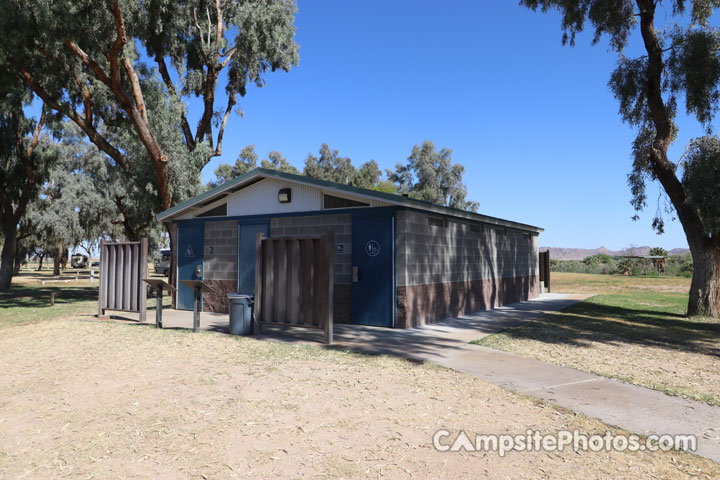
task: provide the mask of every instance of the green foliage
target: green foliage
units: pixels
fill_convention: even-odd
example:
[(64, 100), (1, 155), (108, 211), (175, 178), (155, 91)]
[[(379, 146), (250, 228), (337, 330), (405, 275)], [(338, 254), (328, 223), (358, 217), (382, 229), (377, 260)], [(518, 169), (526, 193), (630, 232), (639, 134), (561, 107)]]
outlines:
[[(303, 174), (309, 177), (343, 184), (363, 188), (374, 189), (380, 185), (382, 173), (374, 159), (364, 163), (358, 168), (356, 168), (349, 157), (341, 157), (338, 151), (330, 148), (327, 144), (323, 143), (320, 148), (318, 158), (310, 153), (306, 159)], [(381, 188), (387, 188), (387, 184), (385, 186)]]
[(649, 255), (654, 256), (658, 256), (667, 257), (668, 253), (664, 248), (660, 247), (654, 247), (649, 251)]
[(613, 259), (609, 255), (603, 254), (598, 254), (586, 257), (583, 261), (586, 265), (591, 266), (602, 264), (608, 264)]
[(692, 203), (698, 208), (705, 232), (713, 237), (720, 236), (720, 139), (716, 136), (705, 136), (693, 141), (687, 153), (685, 169), (682, 181), (685, 190)]
[[(306, 159), (303, 174), (309, 177), (363, 188), (372, 189), (394, 193), (395, 189), (392, 183), (381, 179), (382, 174), (376, 162), (371, 160), (356, 168), (349, 157), (340, 157), (338, 150), (333, 150), (326, 144), (322, 144), (317, 157), (310, 153)], [(243, 174), (257, 167), (257, 155), (252, 144), (242, 150), (234, 166), (222, 164), (215, 170), (217, 180), (208, 184), (208, 189), (219, 185), (230, 179)], [(291, 174), (301, 174), (299, 170), (291, 164), (277, 151), (270, 151), (267, 159), (261, 160), (261, 167)]]
[[(0, 84), (5, 85), (7, 79), (22, 79), (27, 90), (42, 98), (54, 113), (54, 120), (67, 117), (80, 127), (85, 137), (107, 155), (107, 170), (97, 174), (110, 186), (126, 186), (117, 209), (124, 216), (138, 214), (139, 218), (123, 218), (127, 236), (137, 235), (137, 229), (147, 225), (147, 210), (154, 212), (198, 193), (200, 171), (212, 157), (221, 155), (223, 132), (240, 94), (245, 96), (248, 84), (263, 85), (266, 71), (287, 70), (298, 63), (298, 47), (293, 38), (296, 7), (290, 0), (226, 1), (123, 0), (104, 2), (85, 0), (59, 0), (28, 3), (22, 0), (9, 0), (4, 6), (0, 21)], [(225, 87), (224, 115), (214, 109), (219, 83)], [(189, 105), (199, 106), (198, 122), (194, 132), (187, 119)]]
[(215, 170), (216, 181), (208, 183), (208, 188), (212, 188), (226, 182), (231, 179), (244, 174), (257, 167), (257, 155), (255, 151), (254, 145), (248, 145), (242, 149), (234, 165), (222, 164)]
[(355, 178), (357, 171), (349, 157), (340, 157), (338, 150), (333, 150), (324, 142), (319, 149), (319, 158), (309, 153), (306, 159), (303, 174), (312, 178), (348, 185), (354, 184)]
[(634, 262), (630, 259), (623, 259), (617, 263), (617, 272), (622, 275), (629, 275), (632, 273), (634, 266)]
[[(658, 264), (654, 261), (642, 259), (629, 259), (621, 257), (615, 257), (599, 254), (587, 258), (582, 261), (576, 260), (563, 260), (551, 259), (551, 271), (590, 274), (618, 274), (651, 276), (658, 275)], [(665, 260), (663, 275), (670, 276), (691, 277), (693, 270), (693, 261), (690, 253), (668, 256)], [(666, 251), (660, 248), (659, 250), (652, 249), (650, 255), (661, 254)]]
[(466, 200), (467, 188), (462, 179), (465, 170), (464, 166), (452, 162), (452, 150), (445, 148), (437, 151), (432, 141), (425, 141), (420, 145), (414, 146), (406, 164), (398, 163), (394, 171), (387, 170), (388, 179), (396, 184), (399, 192), (427, 202), (459, 209), (476, 212), (479, 206), (477, 202)]
[(268, 158), (261, 161), (261, 165), (263, 168), (276, 170), (281, 172), (293, 174), (300, 174), (299, 170), (288, 162), (279, 152), (275, 151), (270, 151), (268, 154)]

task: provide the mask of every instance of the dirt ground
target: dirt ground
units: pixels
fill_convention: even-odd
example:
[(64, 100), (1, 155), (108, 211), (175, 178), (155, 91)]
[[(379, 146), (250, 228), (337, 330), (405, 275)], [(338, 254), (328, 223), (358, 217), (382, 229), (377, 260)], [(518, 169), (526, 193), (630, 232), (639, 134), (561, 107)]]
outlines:
[(452, 431), (523, 434), (528, 428), (550, 433), (565, 429), (602, 433), (608, 428), (602, 423), (555, 408), (452, 371), (386, 357), (370, 357), (308, 346), (299, 346), (206, 333), (196, 334), (75, 318), (7, 328), (0, 337), (0, 478), (99, 478), (360, 478), (720, 478), (720, 465), (685, 453), (552, 452), (512, 453), (502, 459), (495, 453), (445, 453), (436, 451), (431, 444), (433, 432), (442, 428)]

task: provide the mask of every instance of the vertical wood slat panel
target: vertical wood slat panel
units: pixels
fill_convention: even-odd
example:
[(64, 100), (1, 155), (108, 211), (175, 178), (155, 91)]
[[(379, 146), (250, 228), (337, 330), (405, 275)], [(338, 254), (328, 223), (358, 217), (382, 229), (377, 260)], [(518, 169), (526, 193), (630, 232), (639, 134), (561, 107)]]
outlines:
[(324, 325), (322, 320), (327, 313), (326, 302), (327, 304), (327, 292), (324, 286), (324, 278), (326, 274), (326, 269), (323, 264), (323, 251), (322, 253), (323, 242), (319, 239), (313, 239), (313, 248), (314, 252), (313, 259), (315, 273), (313, 283), (312, 294), (315, 305), (315, 309), (312, 325), (316, 326), (320, 326)]
[(130, 245), (131, 256), (131, 270), (130, 299), (130, 309), (135, 310), (139, 309), (139, 303), (138, 299), (139, 295), (139, 283), (143, 281), (138, 278), (139, 274), (139, 245)]
[(263, 321), (267, 323), (274, 323), (276, 320), (274, 316), (273, 298), (274, 294), (273, 288), (274, 280), (273, 282), (275, 265), (274, 262), (274, 245), (270, 239), (263, 239), (264, 263), (263, 272), (264, 270), (264, 283), (263, 288), (264, 294), (262, 310), (263, 314)]
[(107, 297), (106, 293), (107, 275), (103, 272), (104, 266), (103, 266), (107, 259), (105, 240), (103, 239), (100, 244), (100, 258), (99, 281), (100, 286), (99, 290), (98, 313), (98, 317), (104, 316), (104, 311), (107, 305)]
[(147, 303), (147, 290), (142, 279), (147, 277), (147, 257), (148, 239), (144, 238), (139, 242), (131, 242), (109, 243), (101, 240), (100, 253), (101, 264), (100, 269), (98, 307), (98, 315), (104, 315), (104, 310), (115, 310), (134, 311), (138, 312), (141, 322), (145, 320)]
[(302, 239), (300, 248), (302, 253), (301, 260), (302, 279), (300, 315), (300, 323), (311, 326), (313, 318), (313, 300), (312, 296), (313, 274), (313, 242), (309, 239)]
[(109, 309), (115, 309), (115, 283), (116, 279), (115, 270), (116, 252), (115, 248), (108, 246), (108, 258), (107, 267), (108, 285), (107, 290), (108, 296), (108, 300), (107, 304)]
[(285, 239), (275, 240), (276, 247), (275, 252), (276, 256), (275, 281), (275, 289), (274, 293), (275, 297), (276, 313), (276, 321), (280, 323), (288, 323), (287, 312), (287, 272), (288, 268), (287, 247), (287, 243)]
[(299, 313), (300, 307), (301, 272), (300, 251), (299, 240), (295, 239), (291, 239), (287, 242), (289, 243), (288, 254), (289, 270), (287, 304), (287, 310), (290, 323), (295, 324), (300, 323)]
[(141, 280), (144, 278), (148, 278), (148, 269), (147, 265), (148, 261), (148, 249), (149, 241), (147, 237), (141, 239), (139, 246), (139, 255), (140, 259), (139, 272), (139, 289), (138, 296), (139, 308), (138, 306), (139, 314), (139, 318), (142, 323), (146, 320), (147, 306), (147, 285)]
[(124, 245), (121, 247), (124, 251), (124, 260), (125, 258), (124, 268), (123, 299), (123, 310), (131, 310), (131, 287), (133, 271), (132, 245)]
[(325, 340), (327, 344), (333, 344), (333, 315), (334, 293), (334, 232), (329, 231), (323, 240), (324, 245), (323, 252), (324, 256), (323, 263), (327, 267), (323, 269), (326, 282), (327, 296), (326, 310), (322, 326), (324, 327), (325, 333)]
[(325, 329), (325, 341), (332, 344), (334, 271), (334, 235), (330, 231), (326, 236), (319, 238), (263, 238), (259, 235), (256, 241), (256, 320), (260, 323), (304, 326)]
[(118, 248), (116, 248), (116, 256), (115, 269), (116, 273), (115, 288), (115, 292), (114, 296), (115, 300), (114, 309), (122, 309), (123, 296), (124, 274), (124, 251), (121, 246)]

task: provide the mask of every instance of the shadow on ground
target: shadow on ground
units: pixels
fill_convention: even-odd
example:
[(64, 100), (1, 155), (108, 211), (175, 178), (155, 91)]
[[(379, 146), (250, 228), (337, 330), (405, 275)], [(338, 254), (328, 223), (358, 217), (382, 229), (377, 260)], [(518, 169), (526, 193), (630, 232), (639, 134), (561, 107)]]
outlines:
[(85, 301), (97, 301), (98, 295), (98, 286), (86, 286), (78, 287), (74, 286), (48, 285), (43, 286), (39, 285), (28, 286), (22, 285), (12, 285), (9, 291), (0, 292), (0, 308), (37, 308), (50, 306), (50, 294), (55, 292), (55, 304), (66, 304)]
[(657, 310), (628, 306), (615, 306), (601, 303), (603, 295), (589, 301), (574, 305), (561, 312), (555, 313), (524, 325), (506, 330), (503, 335), (512, 339), (531, 340), (553, 344), (565, 344), (577, 346), (587, 346), (590, 342), (595, 342), (649, 346), (720, 357), (720, 323), (712, 323), (706, 319), (696, 318), (689, 318), (679, 313), (669, 312), (661, 307)]

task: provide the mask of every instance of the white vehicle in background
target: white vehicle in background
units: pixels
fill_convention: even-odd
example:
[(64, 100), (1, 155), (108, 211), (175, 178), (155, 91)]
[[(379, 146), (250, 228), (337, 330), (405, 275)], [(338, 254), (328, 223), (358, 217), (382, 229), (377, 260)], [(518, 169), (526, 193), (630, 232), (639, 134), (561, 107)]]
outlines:
[(154, 264), (154, 269), (156, 274), (167, 276), (169, 274), (171, 249), (161, 249), (160, 252), (161, 256), (160, 260), (156, 260)]
[(71, 256), (71, 267), (74, 268), (86, 268), (88, 264), (88, 256), (77, 253)]

